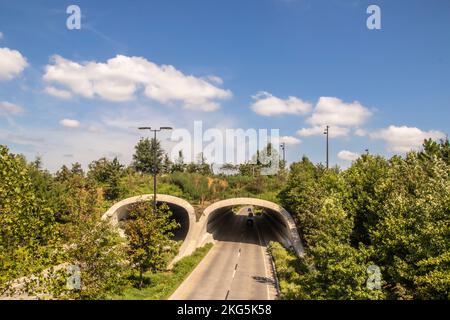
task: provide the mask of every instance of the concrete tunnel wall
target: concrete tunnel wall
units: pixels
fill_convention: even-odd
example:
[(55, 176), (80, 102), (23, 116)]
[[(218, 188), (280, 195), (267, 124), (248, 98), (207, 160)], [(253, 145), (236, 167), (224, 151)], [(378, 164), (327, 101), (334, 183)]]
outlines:
[(204, 211), (199, 223), (202, 224), (203, 243), (213, 241), (212, 235), (208, 230), (208, 224), (220, 219), (220, 213), (228, 213), (232, 207), (250, 205), (260, 207), (266, 209), (264, 214), (266, 218), (277, 224), (284, 234), (284, 238), (288, 241), (282, 241), (286, 245), (292, 246), (298, 256), (304, 256), (304, 249), (299, 234), (292, 216), (281, 206), (275, 203), (265, 200), (254, 198), (232, 198), (225, 200), (219, 201), (207, 207)]
[[(162, 194), (157, 194), (156, 198), (158, 202), (164, 202), (171, 208), (175, 215), (175, 212), (181, 210), (185, 212), (185, 217), (182, 215), (174, 216), (182, 225), (179, 231), (174, 231), (175, 239), (178, 240), (184, 239), (178, 254), (174, 259), (173, 263), (177, 261), (182, 257), (190, 254), (194, 251), (196, 247), (192, 248), (193, 247), (192, 243), (196, 241), (194, 234), (196, 230), (196, 221), (195, 210), (190, 203), (183, 199), (173, 196)], [(117, 226), (121, 220), (125, 219), (132, 204), (142, 201), (146, 201), (153, 200), (153, 194), (145, 194), (147, 195), (136, 196), (125, 199), (113, 205), (102, 217), (103, 220), (109, 220), (113, 226)]]
[[(282, 231), (283, 237), (279, 240), (285, 245), (292, 246), (298, 256), (304, 256), (304, 250), (294, 221), (290, 214), (282, 207), (275, 203), (265, 200), (253, 198), (234, 198), (216, 202), (207, 207), (198, 221), (196, 219), (195, 210), (190, 203), (183, 199), (173, 196), (161, 194), (157, 194), (157, 201), (167, 203), (171, 208), (175, 207), (180, 208), (186, 212), (188, 219), (186, 235), (178, 254), (171, 263), (171, 265), (183, 257), (191, 254), (197, 248), (209, 242), (214, 242), (211, 226), (215, 227), (219, 227), (223, 216), (231, 213), (231, 208), (235, 206), (240, 206), (251, 205), (261, 207), (265, 209), (264, 215), (268, 219)], [(110, 220), (113, 225), (117, 226), (121, 220), (125, 219), (131, 204), (141, 201), (152, 200), (154, 195), (148, 194), (147, 195), (137, 196), (125, 199), (112, 206), (102, 217), (103, 220)]]

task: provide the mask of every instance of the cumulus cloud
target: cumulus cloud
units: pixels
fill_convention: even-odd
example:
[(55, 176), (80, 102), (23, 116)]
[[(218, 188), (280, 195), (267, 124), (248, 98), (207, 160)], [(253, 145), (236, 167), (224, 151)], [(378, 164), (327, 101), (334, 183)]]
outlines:
[(360, 154), (356, 153), (346, 150), (343, 150), (339, 152), (338, 155), (339, 158), (348, 161), (353, 161), (357, 159), (358, 159), (359, 155)]
[(285, 143), (287, 145), (296, 145), (301, 144), (302, 141), (299, 139), (292, 136), (281, 136), (279, 139), (279, 140), (281, 143)]
[(351, 103), (344, 103), (341, 99), (333, 97), (321, 97), (317, 103), (314, 111), (311, 117), (306, 121), (312, 125), (319, 125), (342, 126), (346, 127), (351, 126), (358, 126), (365, 123), (372, 114), (368, 109), (356, 101)]
[(379, 139), (384, 140), (387, 144), (387, 150), (392, 152), (396, 152), (403, 153), (408, 152), (412, 150), (418, 150), (422, 145), (424, 140), (430, 138), (434, 140), (445, 138), (445, 134), (439, 131), (432, 130), (428, 131), (422, 131), (421, 129), (414, 127), (400, 126), (400, 127), (392, 125), (387, 128), (379, 130), (370, 134), (371, 139)]
[(372, 115), (371, 111), (360, 103), (356, 101), (351, 103), (347, 103), (336, 97), (320, 97), (314, 109), (312, 114), (306, 121), (312, 127), (300, 129), (297, 133), (301, 136), (310, 136), (322, 134), (325, 126), (330, 126), (330, 137), (336, 137), (347, 136), (350, 132), (352, 128), (356, 128), (355, 135), (363, 134), (364, 130), (357, 128), (366, 122)]
[[(319, 135), (323, 135), (325, 130), (325, 126), (315, 126), (313, 127), (307, 128), (303, 128), (297, 131), (298, 136), (306, 137)], [(350, 130), (349, 128), (334, 126), (330, 126), (329, 131), (329, 135), (331, 138), (342, 137), (346, 136), (349, 134)]]
[(223, 89), (214, 85), (221, 78), (215, 77), (213, 81), (184, 74), (171, 65), (158, 65), (142, 57), (131, 57), (120, 55), (108, 60), (104, 63), (92, 61), (80, 63), (69, 60), (55, 54), (50, 64), (46, 66), (43, 78), (47, 83), (56, 83), (73, 93), (87, 98), (98, 98), (115, 102), (135, 100), (138, 90), (143, 89), (144, 96), (163, 104), (171, 104), (175, 102), (181, 103), (187, 109), (210, 111), (218, 109), (220, 106), (218, 101), (230, 98), (232, 95), (231, 91)]
[(57, 98), (66, 100), (71, 98), (72, 96), (71, 92), (64, 90), (58, 89), (52, 86), (49, 86), (45, 88), (45, 92), (48, 94)]
[(80, 122), (78, 120), (70, 119), (63, 119), (59, 122), (62, 126), (72, 128), (76, 128), (80, 126)]
[(19, 51), (6, 48), (0, 48), (0, 81), (5, 81), (10, 80), (21, 73), (28, 65), (26, 58), (22, 56), (22, 55)]
[(6, 101), (0, 101), (0, 114), (15, 115), (22, 113), (23, 113), (24, 109), (20, 106)]
[(256, 101), (251, 105), (251, 109), (256, 113), (265, 116), (271, 116), (281, 114), (294, 114), (299, 115), (308, 113), (311, 110), (312, 106), (310, 103), (305, 102), (300, 99), (296, 97), (291, 96), (286, 99), (282, 99), (275, 96), (265, 91), (261, 91), (252, 97)]

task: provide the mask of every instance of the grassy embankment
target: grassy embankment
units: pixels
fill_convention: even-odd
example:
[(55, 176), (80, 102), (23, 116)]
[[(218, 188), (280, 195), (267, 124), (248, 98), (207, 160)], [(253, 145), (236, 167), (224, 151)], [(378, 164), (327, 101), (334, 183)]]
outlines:
[(114, 297), (114, 299), (137, 300), (164, 300), (169, 298), (170, 296), (196, 267), (209, 251), (213, 244), (206, 244), (206, 245), (198, 249), (191, 255), (183, 258), (173, 266), (172, 270), (155, 273), (146, 273), (145, 276), (144, 287), (141, 289), (133, 288), (129, 288), (125, 290), (122, 296)]

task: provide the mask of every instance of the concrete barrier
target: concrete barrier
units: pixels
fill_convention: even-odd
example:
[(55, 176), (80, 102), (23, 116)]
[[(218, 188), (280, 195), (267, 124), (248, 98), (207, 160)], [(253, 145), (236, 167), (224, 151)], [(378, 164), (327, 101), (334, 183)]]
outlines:
[[(264, 208), (271, 212), (275, 212), (278, 216), (273, 218), (280, 230), (284, 233), (283, 238), (287, 239), (289, 243), (294, 249), (298, 256), (304, 256), (304, 249), (302, 244), (294, 221), (292, 217), (284, 208), (277, 204), (269, 201), (255, 198), (233, 198), (216, 202), (207, 207), (203, 212), (199, 220), (197, 221), (194, 207), (190, 203), (183, 199), (173, 196), (161, 194), (157, 194), (157, 201), (162, 202), (182, 208), (187, 213), (189, 222), (187, 232), (182, 245), (177, 255), (170, 265), (172, 265), (183, 257), (191, 254), (196, 248), (200, 247), (209, 242), (214, 242), (211, 230), (208, 230), (208, 224), (212, 218), (218, 220), (213, 224), (215, 229), (220, 227), (220, 217), (213, 217), (213, 215), (229, 213), (229, 211), (233, 206), (246, 205), (251, 205)], [(105, 220), (110, 220), (113, 225), (117, 226), (120, 221), (126, 218), (130, 205), (142, 201), (153, 200), (153, 195), (147, 194), (125, 199), (113, 205), (101, 218)]]
[[(157, 202), (162, 202), (182, 208), (188, 214), (188, 230), (185, 238), (179, 250), (179, 252), (172, 262), (172, 264), (174, 263), (183, 257), (191, 254), (196, 248), (193, 244), (197, 242), (198, 233), (196, 229), (197, 225), (196, 220), (195, 210), (190, 203), (183, 199), (173, 196), (162, 194), (157, 194)], [(146, 194), (144, 195), (131, 197), (123, 200), (113, 205), (102, 217), (103, 220), (109, 220), (116, 227), (120, 221), (126, 218), (129, 209), (132, 204), (142, 201), (148, 201), (153, 200), (153, 194)], [(124, 236), (123, 232), (120, 233)]]

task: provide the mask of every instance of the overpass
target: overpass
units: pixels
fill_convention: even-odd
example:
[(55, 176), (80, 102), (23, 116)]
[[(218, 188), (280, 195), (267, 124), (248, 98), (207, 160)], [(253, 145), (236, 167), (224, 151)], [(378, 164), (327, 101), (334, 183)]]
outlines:
[[(174, 218), (179, 222), (181, 227), (175, 233), (174, 240), (183, 240), (183, 243), (179, 250), (179, 252), (172, 262), (174, 263), (183, 257), (191, 254), (196, 248), (200, 247), (209, 242), (215, 242), (220, 239), (221, 229), (228, 228), (224, 222), (227, 217), (233, 214), (233, 207), (250, 206), (255, 206), (263, 209), (262, 219), (265, 219), (274, 236), (274, 240), (277, 240), (285, 246), (293, 248), (298, 256), (304, 256), (304, 250), (294, 221), (290, 213), (281, 206), (273, 202), (256, 198), (232, 198), (215, 202), (204, 209), (200, 215), (196, 215), (194, 207), (187, 201), (178, 197), (164, 194), (157, 194), (157, 202), (167, 204), (171, 210)], [(145, 194), (147, 195), (136, 196), (125, 199), (113, 205), (101, 218), (109, 221), (117, 227), (120, 221), (126, 219), (131, 205), (140, 201), (148, 201), (153, 199), (153, 194)]]

